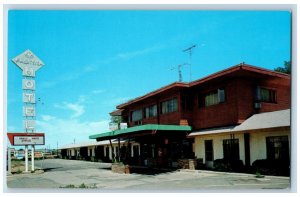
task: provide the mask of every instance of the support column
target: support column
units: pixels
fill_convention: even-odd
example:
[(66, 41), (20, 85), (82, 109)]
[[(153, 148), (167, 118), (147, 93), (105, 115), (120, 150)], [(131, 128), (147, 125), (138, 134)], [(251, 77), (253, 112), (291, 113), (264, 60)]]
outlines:
[(244, 144), (245, 148), (244, 146), (245, 152), (245, 165), (246, 167), (250, 167), (250, 138), (249, 133), (245, 133), (244, 136)]
[(8, 158), (7, 156), (8, 162), (7, 163), (8, 167), (8, 171), (7, 174), (10, 175), (11, 173), (11, 150), (9, 146), (7, 149)]
[(35, 154), (35, 149), (34, 145), (32, 145), (32, 149), (31, 158), (31, 167), (32, 167), (31, 171), (34, 172), (35, 170), (34, 160)]
[(120, 151), (121, 153), (120, 146), (120, 138), (118, 138), (118, 162), (120, 162)]
[(110, 138), (109, 140), (112, 152), (112, 162), (116, 161), (115, 160), (115, 156), (114, 151), (111, 140)]
[(25, 172), (28, 172), (28, 145), (25, 145)]

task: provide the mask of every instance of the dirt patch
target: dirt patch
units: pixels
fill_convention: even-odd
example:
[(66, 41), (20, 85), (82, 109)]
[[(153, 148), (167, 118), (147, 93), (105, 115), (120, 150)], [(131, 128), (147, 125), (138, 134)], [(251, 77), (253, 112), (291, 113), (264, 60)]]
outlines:
[(11, 173), (16, 174), (23, 173), (21, 172), (25, 171), (25, 165), (24, 161), (18, 160), (12, 160), (11, 163)]

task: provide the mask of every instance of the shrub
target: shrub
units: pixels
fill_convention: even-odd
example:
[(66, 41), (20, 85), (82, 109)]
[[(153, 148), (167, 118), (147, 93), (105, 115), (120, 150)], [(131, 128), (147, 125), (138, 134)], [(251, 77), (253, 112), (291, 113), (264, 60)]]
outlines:
[(22, 170), (20, 169), (19, 168), (16, 172), (16, 174), (18, 174), (22, 173)]
[(290, 174), (289, 161), (277, 160), (272, 160), (263, 159), (259, 160), (255, 160), (252, 164), (252, 171), (254, 172), (258, 172), (265, 175), (289, 176)]
[(97, 189), (96, 184), (94, 184), (91, 186), (86, 185), (83, 183), (78, 186), (74, 186), (76, 185), (70, 184), (65, 186), (61, 186), (58, 188), (90, 188), (95, 189), (96, 187)]
[(214, 170), (218, 171), (233, 172), (240, 172), (244, 171), (244, 166), (242, 160), (232, 160), (220, 159), (216, 159), (218, 160), (214, 160)]
[(61, 186), (58, 188), (76, 188), (75, 185), (71, 184), (65, 186)]

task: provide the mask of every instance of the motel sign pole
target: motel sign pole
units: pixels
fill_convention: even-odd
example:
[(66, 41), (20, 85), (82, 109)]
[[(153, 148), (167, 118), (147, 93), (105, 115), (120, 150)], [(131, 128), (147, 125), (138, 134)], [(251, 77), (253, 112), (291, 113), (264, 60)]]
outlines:
[[(23, 99), (23, 124), (25, 132), (28, 133), (30, 132), (33, 133), (35, 132), (35, 120), (36, 114), (35, 105), (36, 103), (35, 98), (35, 72), (43, 66), (44, 66), (44, 63), (34, 54), (29, 50), (26, 50), (26, 51), (11, 60), (22, 70), (23, 81), (22, 79)], [(28, 172), (28, 145), (25, 145), (25, 172)], [(34, 171), (35, 170), (34, 165), (34, 148), (35, 150), (34, 144), (31, 144), (32, 146), (31, 160), (32, 162), (32, 169), (30, 170)]]

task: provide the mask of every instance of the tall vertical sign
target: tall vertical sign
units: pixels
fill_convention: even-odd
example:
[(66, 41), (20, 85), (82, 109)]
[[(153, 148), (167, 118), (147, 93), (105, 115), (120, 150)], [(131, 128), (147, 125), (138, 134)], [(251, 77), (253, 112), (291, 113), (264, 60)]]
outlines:
[[(35, 131), (36, 110), (35, 109), (36, 100), (35, 91), (36, 87), (35, 78), (36, 71), (41, 68), (45, 64), (34, 54), (30, 50), (26, 50), (26, 51), (11, 60), (22, 70), (23, 81), (22, 79), (23, 99), (23, 126), (26, 133), (30, 132), (34, 133)], [(28, 145), (25, 145), (25, 171), (28, 172)], [(32, 145), (32, 152), (31, 156), (32, 164), (32, 171), (34, 171), (34, 145)]]

